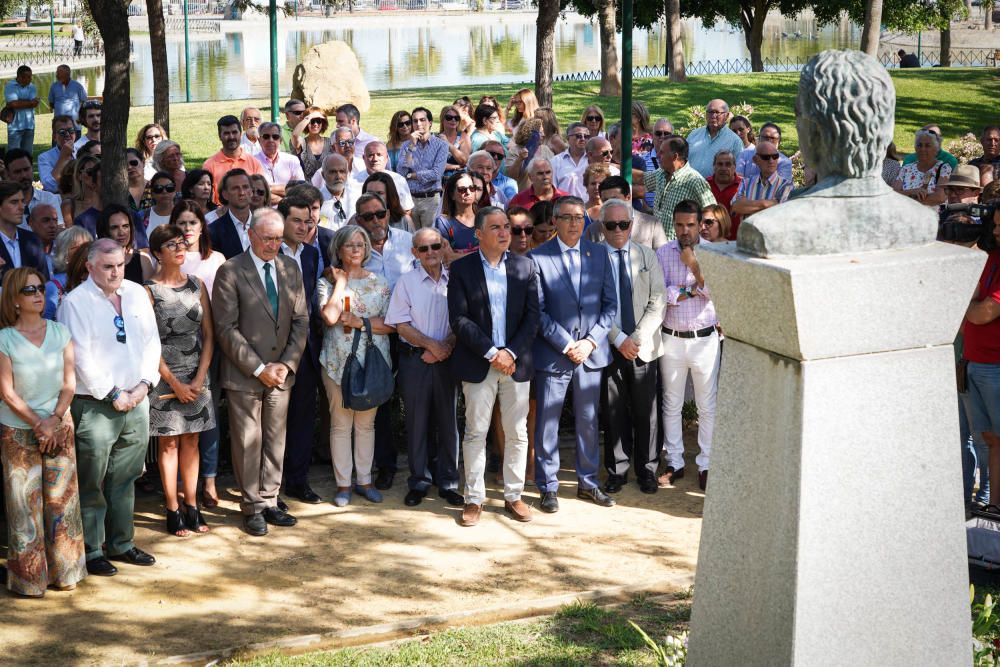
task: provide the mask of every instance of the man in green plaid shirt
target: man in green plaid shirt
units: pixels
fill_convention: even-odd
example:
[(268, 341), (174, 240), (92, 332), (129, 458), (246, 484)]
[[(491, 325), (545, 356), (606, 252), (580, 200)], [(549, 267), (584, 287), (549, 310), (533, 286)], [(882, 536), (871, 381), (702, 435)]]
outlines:
[(659, 162), (659, 168), (652, 172), (643, 173), (645, 187), (655, 193), (653, 212), (663, 225), (668, 240), (674, 240), (673, 209), (681, 201), (690, 199), (696, 201), (703, 207), (717, 203), (708, 182), (688, 164), (688, 145), (686, 139), (675, 135), (661, 138), (657, 151)]

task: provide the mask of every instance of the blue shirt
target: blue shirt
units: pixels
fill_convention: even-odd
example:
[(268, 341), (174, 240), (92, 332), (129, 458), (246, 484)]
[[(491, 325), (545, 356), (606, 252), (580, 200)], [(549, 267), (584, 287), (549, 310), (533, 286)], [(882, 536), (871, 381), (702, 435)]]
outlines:
[(508, 203), (519, 191), (517, 181), (499, 172), (493, 180), (492, 183), (497, 191), (502, 194)]
[(58, 183), (52, 175), (54, 167), (58, 161), (60, 152), (59, 147), (53, 147), (38, 155), (37, 162), (39, 177), (44, 190), (58, 194), (60, 192)]
[[(756, 146), (750, 146), (737, 155), (736, 164), (736, 170), (737, 174), (747, 181), (760, 175), (759, 167), (754, 163), (753, 158), (756, 153)], [(779, 157), (777, 171), (778, 175), (790, 182), (793, 180), (792, 175), (792, 162), (787, 156), (779, 151)]]
[[(48, 417), (55, 409), (64, 381), (64, 350), (71, 341), (70, 331), (62, 324), (49, 321), (40, 347), (34, 345), (12, 327), (0, 329), (0, 352), (9, 358), (12, 369), (14, 392), (41, 418)], [(30, 429), (31, 425), (26, 423), (5, 404), (0, 404), (0, 424), (17, 429)]]
[(413, 267), (415, 260), (411, 251), (412, 245), (412, 233), (389, 226), (388, 234), (381, 253), (372, 248), (369, 260), (365, 263), (363, 268), (384, 278), (391, 291), (401, 275), (410, 271)]
[(479, 241), (475, 234), (475, 228), (466, 226), (451, 216), (440, 215), (436, 218), (433, 226), (450, 245), (453, 250), (458, 251), (470, 251), (479, 247)]
[[(8, 104), (14, 101), (34, 100), (38, 97), (36, 88), (34, 84), (30, 83), (26, 86), (21, 86), (15, 79), (6, 84), (4, 91), (5, 100)], [(25, 108), (16, 110), (13, 120), (8, 125), (8, 130), (15, 131), (33, 129), (35, 128), (35, 116), (33, 108)]]
[(71, 80), (65, 86), (57, 80), (52, 83), (48, 93), (48, 104), (52, 109), (54, 115), (66, 115), (72, 118), (75, 126), (79, 126), (78, 120), (80, 108), (87, 100), (87, 93), (82, 84), (75, 80)]
[(690, 166), (706, 178), (714, 173), (714, 159), (716, 154), (721, 151), (729, 151), (735, 156), (739, 156), (744, 149), (742, 139), (728, 127), (722, 126), (714, 138), (710, 136), (707, 127), (701, 127), (694, 130), (688, 135), (687, 139), (689, 146), (689, 157), (688, 162)]
[(413, 173), (415, 177), (407, 180), (410, 186), (411, 194), (417, 194), (431, 192), (442, 189), (441, 182), (447, 160), (450, 154), (448, 142), (435, 135), (431, 135), (426, 143), (408, 140), (401, 146), (397, 162), (397, 172), (405, 178), (409, 173)]
[[(506, 346), (506, 321), (507, 283), (506, 267), (507, 251), (501, 258), (496, 267), (491, 266), (481, 251), (479, 253), (483, 267), (489, 297), (492, 329), (491, 333), (493, 345), (497, 350)], [(492, 359), (495, 354), (496, 350), (492, 349), (486, 355), (486, 359)]]

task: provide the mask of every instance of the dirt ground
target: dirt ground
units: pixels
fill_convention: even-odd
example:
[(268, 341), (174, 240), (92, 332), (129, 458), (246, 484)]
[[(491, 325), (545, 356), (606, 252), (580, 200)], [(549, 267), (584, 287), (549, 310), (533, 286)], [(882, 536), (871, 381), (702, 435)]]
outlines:
[[(164, 533), (161, 497), (140, 497), (136, 510), (137, 545), (157, 556), (157, 564), (147, 569), (119, 563), (119, 574), (111, 578), (88, 577), (73, 593), (50, 592), (41, 600), (22, 599), (0, 590), (0, 664), (22, 665), (121, 664), (398, 620), (621, 585), (654, 584), (669, 576), (694, 571), (704, 498), (694, 473), (654, 495), (643, 495), (633, 481), (618, 497), (618, 506), (607, 509), (576, 499), (572, 452), (563, 448), (559, 514), (536, 513), (533, 523), (516, 523), (503, 513), (502, 489), (488, 483), (489, 500), (480, 525), (465, 529), (456, 522), (461, 508), (450, 507), (433, 492), (418, 508), (405, 508), (405, 462), (383, 504), (370, 504), (357, 495), (345, 509), (332, 506), (332, 470), (315, 465), (310, 473), (314, 488), (328, 502), (318, 505), (288, 503), (299, 524), (290, 529), (272, 528), (268, 536), (254, 539), (243, 532), (232, 479), (220, 478), (225, 489), (220, 507), (205, 513), (213, 531), (181, 540)], [(524, 500), (537, 507), (539, 494), (529, 485)], [(689, 442), (688, 471), (696, 470)]]

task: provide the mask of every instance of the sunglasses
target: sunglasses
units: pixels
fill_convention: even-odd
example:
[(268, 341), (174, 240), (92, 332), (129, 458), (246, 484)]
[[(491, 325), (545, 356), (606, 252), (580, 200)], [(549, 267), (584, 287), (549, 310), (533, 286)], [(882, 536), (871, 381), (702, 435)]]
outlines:
[(458, 186), (454, 189), (460, 194), (466, 194), (474, 192), (482, 191), (482, 188), (475, 186)]
[(253, 189), (253, 194), (259, 197), (263, 197), (267, 195), (268, 193), (266, 190), (262, 189)]
[(700, 224), (703, 226), (709, 227), (716, 223), (717, 221), (716, 219), (712, 218), (703, 218)]
[(310, 126), (311, 125), (315, 124), (322, 125), (324, 122), (324, 120), (319, 118), (314, 118), (309, 121)]
[(122, 344), (126, 343), (126, 334), (124, 324), (124, 318), (120, 315), (115, 315), (113, 322), (117, 330), (116, 334), (116, 338), (117, 342)]
[(596, 115), (588, 115), (585, 120), (587, 121), (596, 122), (602, 122), (603, 120), (602, 116)]
[(301, 115), (305, 112), (305, 108), (300, 108), (302, 109), (288, 109), (286, 110), (286, 114), (291, 115)]
[(263, 133), (265, 134), (260, 134), (260, 140), (273, 140), (278, 141), (282, 138), (280, 134), (269, 134)]
[(352, 140), (341, 140), (337, 141), (337, 145), (342, 148), (353, 147), (356, 143)]
[(75, 131), (72, 129), (65, 128), (57, 130), (57, 135), (61, 137), (75, 136)]
[(673, 132), (663, 130), (665, 131), (655, 131), (654, 130), (653, 135), (660, 138), (673, 136)]
[(603, 158), (611, 158), (613, 154), (612, 150), (604, 150), (599, 153), (599, 156)]
[(175, 192), (176, 188), (175, 184), (167, 184), (165, 185), (156, 185), (151, 187), (151, 190), (154, 194), (171, 193)]
[(584, 140), (589, 139), (590, 135), (588, 134), (580, 133), (570, 134), (569, 137), (575, 139), (580, 140)]
[(358, 218), (366, 222), (370, 222), (376, 218), (380, 220), (385, 219), (388, 214), (387, 210), (384, 209), (376, 212), (368, 212), (356, 214)]
[(614, 231), (616, 228), (622, 231), (626, 230), (631, 226), (631, 221), (627, 220), (615, 221), (610, 220), (608, 221), (604, 221), (604, 226), (607, 231)]
[(128, 162), (128, 166), (134, 167), (138, 167), (141, 163), (137, 160), (131, 160), (129, 161)]
[(777, 153), (773, 154), (765, 154), (757, 153), (756, 155), (759, 159), (766, 160), (778, 160), (779, 156)]
[(506, 158), (504, 153), (500, 153), (488, 151), (493, 158), (497, 161), (500, 161)]
[(412, 126), (412, 120), (408, 119), (406, 120), (400, 120), (398, 123), (399, 126), (405, 126), (407, 127)]
[(443, 119), (447, 121), (456, 121), (460, 120), (460, 116), (456, 115), (445, 115), (444, 114)]
[(26, 285), (19, 290), (20, 295), (31, 296), (40, 293), (44, 293), (44, 287), (40, 285)]
[(432, 250), (435, 251), (440, 251), (443, 247), (442, 243), (432, 243), (434, 244), (418, 246), (417, 245), (416, 250), (420, 253), (425, 253)]
[(511, 234), (515, 236), (528, 235), (532, 235), (534, 230), (533, 226), (516, 227), (512, 226), (511, 229)]

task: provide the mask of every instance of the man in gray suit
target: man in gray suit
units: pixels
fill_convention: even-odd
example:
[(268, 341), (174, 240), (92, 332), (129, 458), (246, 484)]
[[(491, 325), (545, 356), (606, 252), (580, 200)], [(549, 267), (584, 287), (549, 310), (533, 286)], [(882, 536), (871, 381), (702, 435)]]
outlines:
[(599, 453), (597, 416), (602, 370), (611, 361), (608, 337), (616, 312), (616, 295), (608, 253), (604, 247), (581, 238), (585, 219), (583, 201), (570, 196), (557, 199), (553, 211), (558, 235), (530, 253), (538, 269), (540, 328), (533, 346), (535, 369), (535, 391), (538, 408), (535, 437), (536, 483), (542, 495), (540, 510), (550, 513), (558, 511), (557, 495), (559, 462), (558, 439), (559, 420), (567, 389), (572, 382), (576, 435), (576, 469), (579, 482), (577, 496), (603, 506), (612, 507), (616, 502), (600, 489), (598, 483)]
[(283, 218), (276, 210), (263, 208), (254, 212), (249, 228), (250, 248), (226, 262), (217, 272), (213, 292), (216, 340), (224, 355), (220, 370), (220, 383), (228, 398), (232, 455), (236, 478), (242, 494), (241, 508), (246, 531), (255, 537), (267, 534), (267, 524), (292, 527), (297, 520), (277, 507), (285, 444), (286, 424), (290, 391), (307, 339), (309, 322), (301, 272), (293, 259), (279, 254), (284, 230)]
[(612, 360), (605, 369), (602, 381), (601, 406), (604, 418), (604, 461), (608, 476), (604, 489), (608, 493), (618, 493), (626, 483), (630, 462), (633, 458), (640, 491), (651, 494), (657, 492), (657, 417), (656, 408), (658, 364), (654, 361), (662, 355), (662, 337), (660, 329), (665, 301), (665, 289), (662, 270), (654, 250), (631, 240), (635, 223), (632, 205), (623, 200), (612, 198), (605, 201), (601, 208), (601, 222), (593, 224), (602, 228), (616, 287), (618, 311), (609, 334)]

